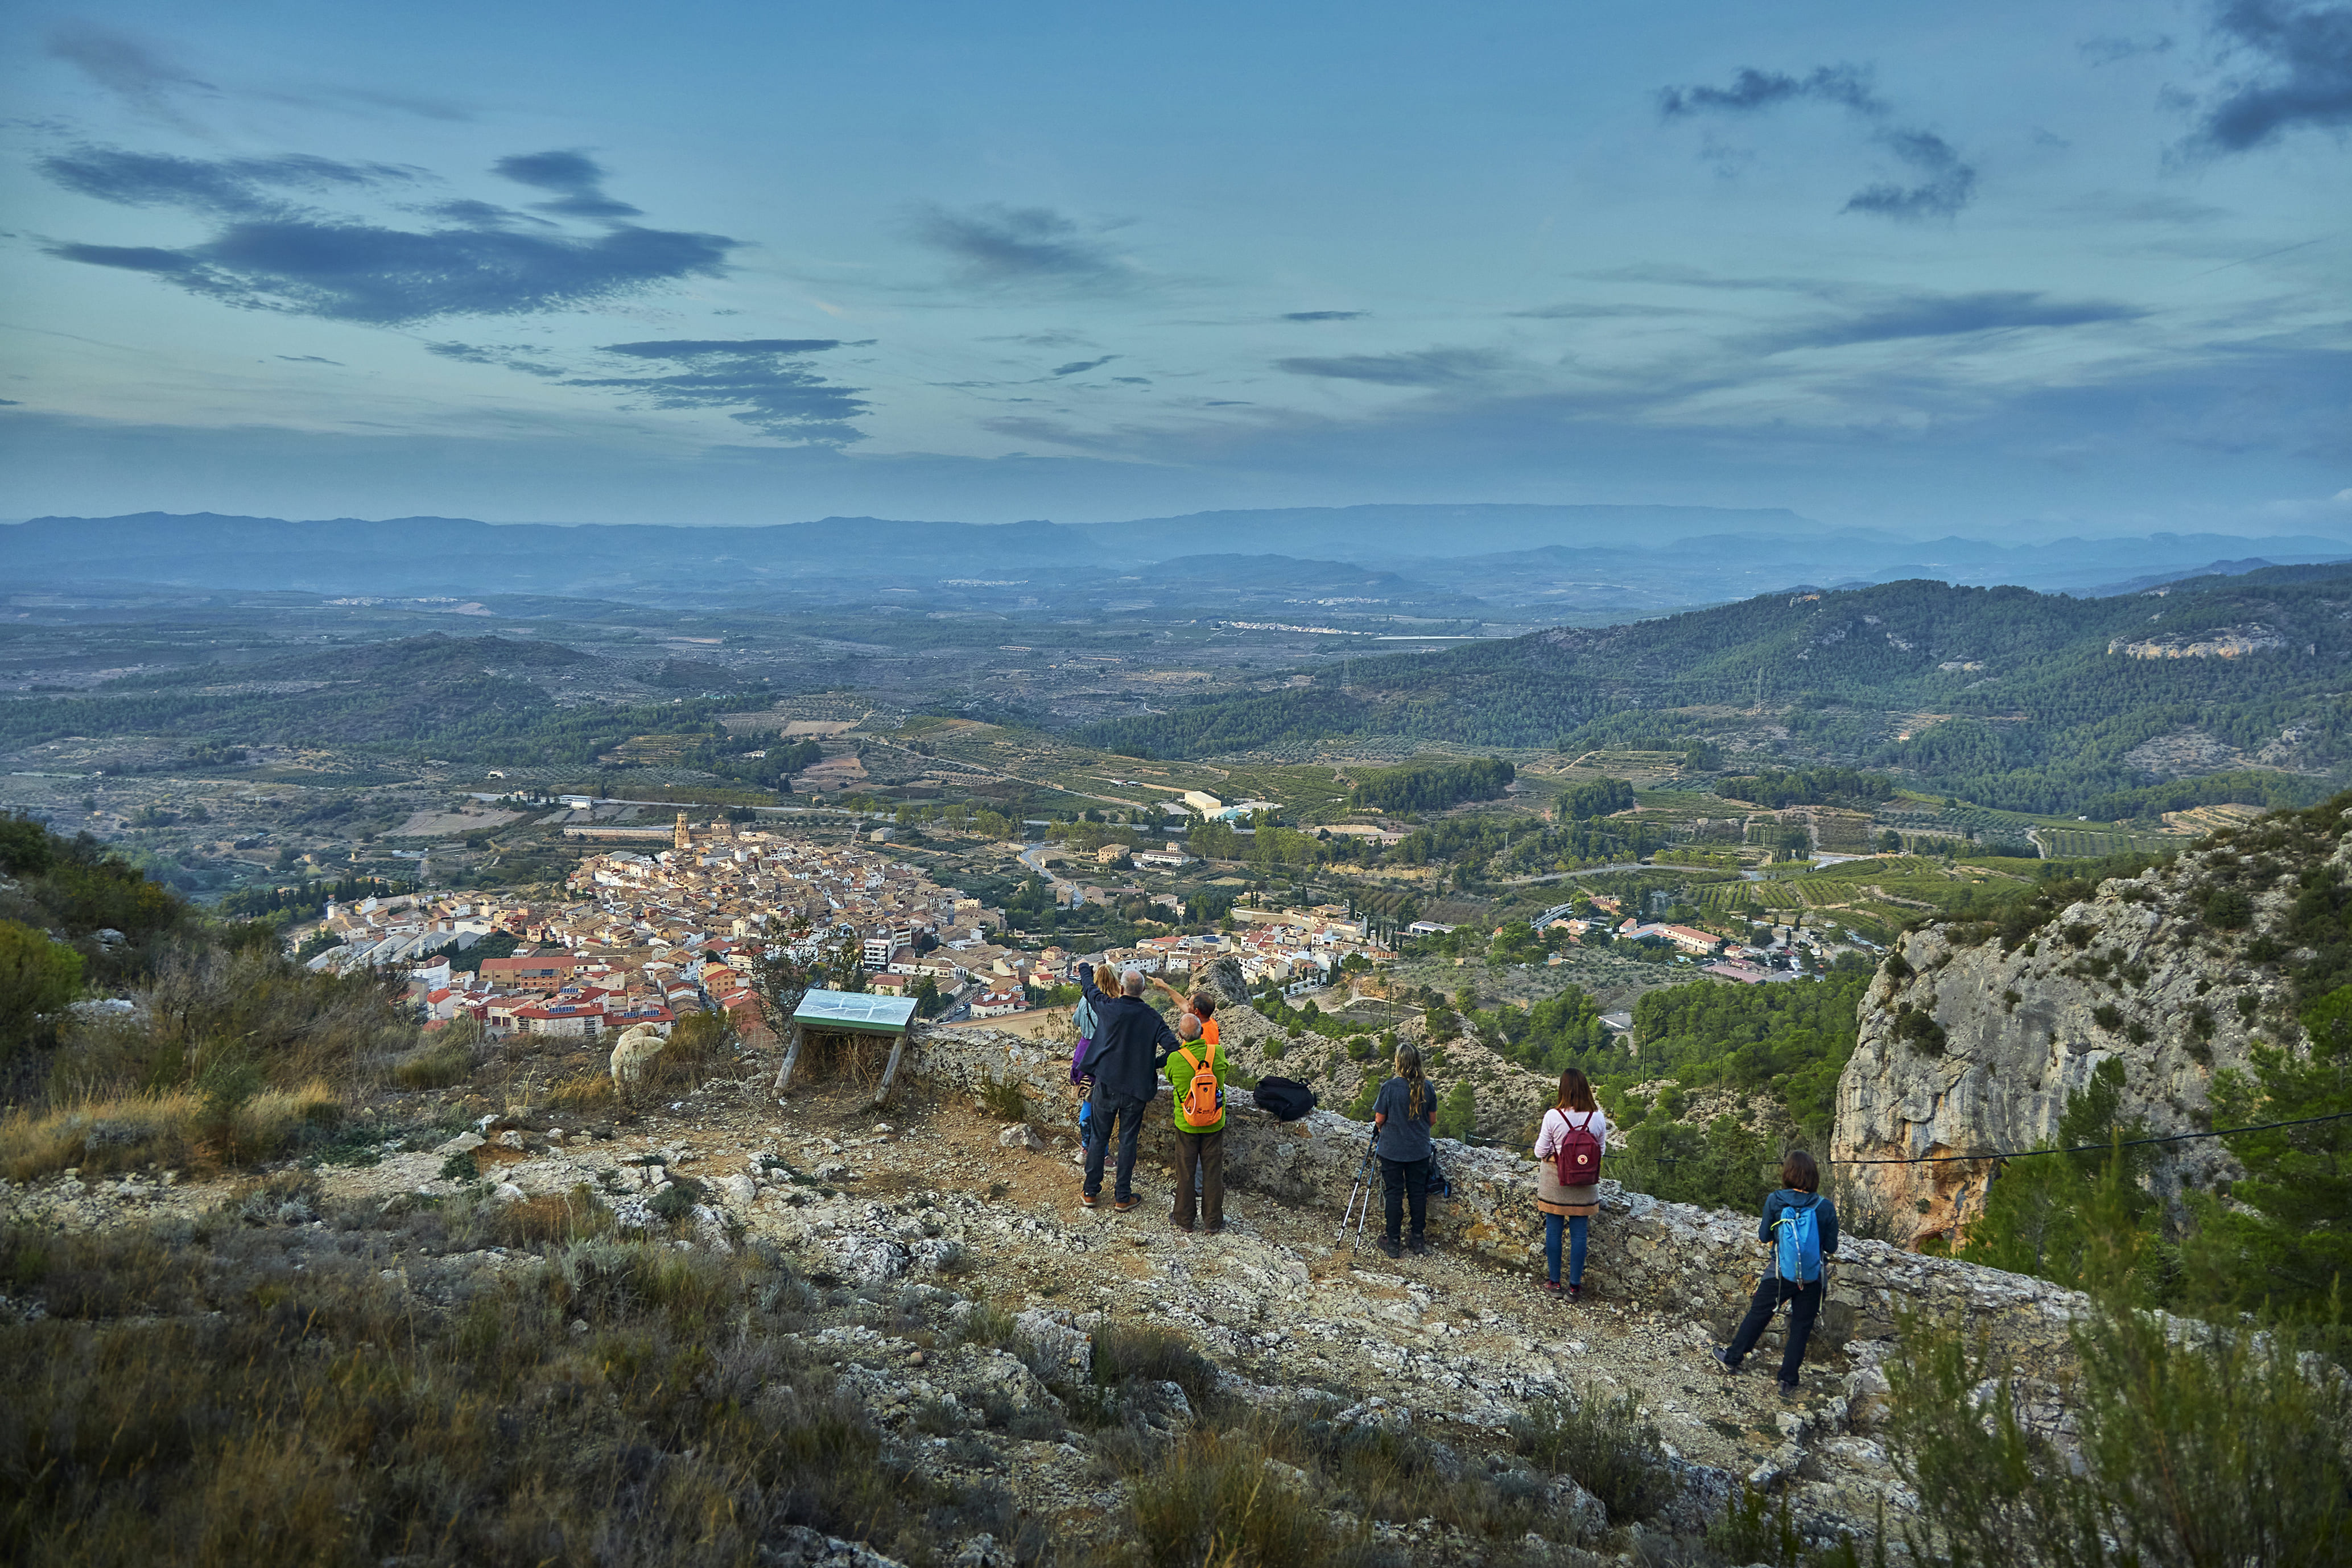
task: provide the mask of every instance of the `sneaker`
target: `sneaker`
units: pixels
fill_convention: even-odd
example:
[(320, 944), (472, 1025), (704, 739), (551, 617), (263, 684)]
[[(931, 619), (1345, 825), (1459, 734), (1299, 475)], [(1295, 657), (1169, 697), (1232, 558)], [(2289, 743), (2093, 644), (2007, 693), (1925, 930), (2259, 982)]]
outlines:
[(1727, 1347), (1714, 1347), (1711, 1352), (1712, 1358), (1716, 1361), (1726, 1374), (1737, 1374), (1738, 1371), (1738, 1363), (1730, 1357)]
[(1379, 1242), (1380, 1248), (1384, 1255), (1392, 1259), (1402, 1257), (1402, 1247), (1395, 1237), (1382, 1237)]
[(1206, 1234), (1213, 1236), (1222, 1235), (1225, 1227), (1223, 1222), (1211, 1224), (1206, 1226)]
[(1563, 1288), (1558, 1280), (1547, 1279), (1539, 1282), (1539, 1289), (1549, 1294), (1558, 1295), (1562, 1293)]
[(1100, 1200), (1097, 1194), (1081, 1192), (1078, 1202), (1083, 1207), (1090, 1209), (1097, 1207)]
[(1408, 1245), (1410, 1252), (1415, 1256), (1422, 1256), (1429, 1250), (1428, 1243), (1423, 1236), (1416, 1234), (1410, 1238)]
[(1580, 1300), (1582, 1292), (1581, 1285), (1572, 1283), (1566, 1288), (1566, 1298), (1572, 1302)]
[(1783, 1382), (1779, 1384), (1780, 1397), (1785, 1402), (1795, 1402), (1800, 1398), (1801, 1390), (1798, 1383)]
[(1139, 1205), (1139, 1199), (1132, 1196), (1121, 1199), (1115, 1199), (1113, 1205), (1115, 1212), (1123, 1213), (1129, 1212)]
[(1194, 1225), (1191, 1223), (1171, 1221), (1175, 1229), (1186, 1234), (1192, 1234), (1194, 1230)]

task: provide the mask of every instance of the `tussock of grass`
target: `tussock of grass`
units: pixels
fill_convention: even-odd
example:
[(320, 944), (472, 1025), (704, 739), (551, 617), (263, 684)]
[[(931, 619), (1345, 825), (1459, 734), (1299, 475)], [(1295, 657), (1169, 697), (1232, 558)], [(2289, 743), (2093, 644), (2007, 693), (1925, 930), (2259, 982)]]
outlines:
[(1556, 1401), (1512, 1422), (1511, 1430), (1518, 1451), (1551, 1471), (1570, 1477), (1605, 1505), (1612, 1525), (1654, 1518), (1671, 1498), (1675, 1486), (1656, 1426), (1641, 1414), (1636, 1398), (1630, 1391), (1604, 1406), (1587, 1395), (1571, 1405)]
[(978, 1096), (981, 1106), (988, 1116), (1003, 1122), (1019, 1122), (1027, 1120), (1028, 1107), (1022, 1089), (1017, 1080), (989, 1079), (982, 1084)]
[(106, 1099), (45, 1111), (14, 1110), (0, 1120), (0, 1169), (11, 1181), (26, 1181), (77, 1166), (87, 1177), (144, 1166), (248, 1163), (280, 1156), (341, 1121), (342, 1100), (325, 1082), (315, 1080), (290, 1089), (266, 1089), (245, 1098), (185, 1090)]
[(593, 1070), (576, 1075), (555, 1085), (547, 1095), (547, 1105), (559, 1111), (609, 1111), (617, 1100), (614, 1086), (608, 1071)]
[[(782, 1274), (761, 1260), (598, 1239), (559, 1247), (539, 1263), (503, 1270), (444, 1310), (383, 1276), (394, 1239), (369, 1223), (326, 1232), (233, 1225), (183, 1240), (136, 1230), (76, 1237), (0, 1236), (0, 1289), (45, 1307), (45, 1320), (0, 1325), (0, 1362), (12, 1369), (8, 1419), (0, 1423), (0, 1473), (10, 1477), (10, 1505), (0, 1512), (0, 1560), (57, 1564), (456, 1562), (714, 1565), (759, 1561), (761, 1543), (793, 1523), (861, 1541), (903, 1561), (930, 1561), (937, 1544), (986, 1530), (1009, 1542), (1023, 1530), (1000, 1492), (953, 1489), (891, 1458), (864, 1412), (834, 1399), (826, 1369), (804, 1363), (761, 1303)], [(442, 1225), (438, 1214), (404, 1215), (396, 1224)], [(290, 1233), (317, 1239), (289, 1254)]]
[(452, 1087), (470, 1079), (475, 1067), (472, 1051), (461, 1042), (433, 1042), (397, 1059), (390, 1074), (394, 1084), (402, 1089), (423, 1089)]
[(1218, 1369), (1181, 1333), (1165, 1328), (1107, 1322), (1093, 1334), (1092, 1378), (1098, 1386), (1116, 1386), (1133, 1381), (1174, 1383), (1181, 1387), (1196, 1412), (1217, 1391)]
[(1261, 1436), (1241, 1431), (1195, 1434), (1130, 1478), (1130, 1536), (1137, 1557), (1156, 1568), (1353, 1568), (1367, 1559), (1365, 1533), (1335, 1525), (1314, 1493), (1292, 1484), (1268, 1462), (1274, 1456)]

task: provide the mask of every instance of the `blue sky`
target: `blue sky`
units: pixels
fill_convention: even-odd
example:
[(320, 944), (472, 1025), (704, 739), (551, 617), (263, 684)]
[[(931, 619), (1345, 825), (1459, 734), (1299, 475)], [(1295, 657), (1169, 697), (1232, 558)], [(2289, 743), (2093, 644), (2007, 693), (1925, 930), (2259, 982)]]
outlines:
[(1, 26), (0, 516), (154, 510), (750, 523), (841, 514), (1076, 521), (1232, 507), (1425, 500), (1644, 501), (1793, 508), (1832, 522), (1978, 533), (2200, 530), (2352, 533), (2352, 0), (2230, 0), (2225, 4), (1313, 5), (315, 5), (14, 7)]

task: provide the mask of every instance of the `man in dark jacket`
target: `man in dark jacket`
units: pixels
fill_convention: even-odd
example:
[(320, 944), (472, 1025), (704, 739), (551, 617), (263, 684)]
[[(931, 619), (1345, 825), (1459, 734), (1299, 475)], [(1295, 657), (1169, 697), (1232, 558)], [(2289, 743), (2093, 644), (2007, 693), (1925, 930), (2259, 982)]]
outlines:
[(1087, 1059), (1094, 1081), (1080, 1204), (1090, 1208), (1098, 1205), (1102, 1169), (1114, 1120), (1118, 1131), (1113, 1206), (1121, 1213), (1137, 1206), (1130, 1184), (1143, 1111), (1157, 1092), (1160, 1065), (1180, 1042), (1164, 1019), (1142, 996), (1146, 983), (1141, 973), (1130, 969), (1121, 976), (1121, 994), (1115, 997), (1102, 991), (1082, 967), (1079, 977), (1083, 994), (1096, 1015), (1094, 1044)]

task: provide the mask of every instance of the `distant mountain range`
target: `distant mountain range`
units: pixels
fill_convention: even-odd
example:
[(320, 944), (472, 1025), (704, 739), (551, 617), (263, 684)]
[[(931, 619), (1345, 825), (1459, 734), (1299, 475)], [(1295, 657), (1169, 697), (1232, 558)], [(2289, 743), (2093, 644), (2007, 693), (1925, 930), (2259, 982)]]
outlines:
[(1214, 512), (1118, 522), (979, 524), (851, 518), (747, 528), (487, 523), (460, 518), (293, 521), (208, 514), (145, 513), (102, 519), (47, 517), (0, 529), (0, 574), (19, 586), (134, 584), (348, 595), (541, 594), (610, 598), (636, 594), (828, 598), (896, 585), (950, 595), (1016, 585), (1050, 596), (1057, 578), (1090, 583), (1148, 567), (1181, 569), (1203, 588), (1283, 588), (1377, 603), (1433, 594), (1529, 618), (1634, 617), (1810, 583), (1835, 585), (1916, 579), (2089, 594), (2135, 591), (2179, 576), (2252, 564), (2324, 562), (2352, 554), (2352, 545), (2314, 536), (2159, 535), (2010, 544), (1950, 537), (1926, 542), (1883, 531), (1829, 530), (1785, 510), (1608, 506), (1391, 506)]
[(2137, 595), (2092, 600), (1909, 580), (1848, 590), (1786, 592), (1643, 622), (1471, 642), (1445, 652), (1366, 658), (1259, 692), (1217, 696), (1080, 727), (1075, 738), (1120, 752), (1164, 759), (1291, 749), (1335, 737), (1412, 737), (1458, 746), (1664, 749), (1713, 744), (1754, 768), (1822, 760), (1887, 769), (1937, 791), (2005, 809), (2114, 817), (2234, 799), (2270, 805), (2318, 798), (2352, 769), (2352, 564), (2273, 566), (2237, 576), (2196, 576)]

